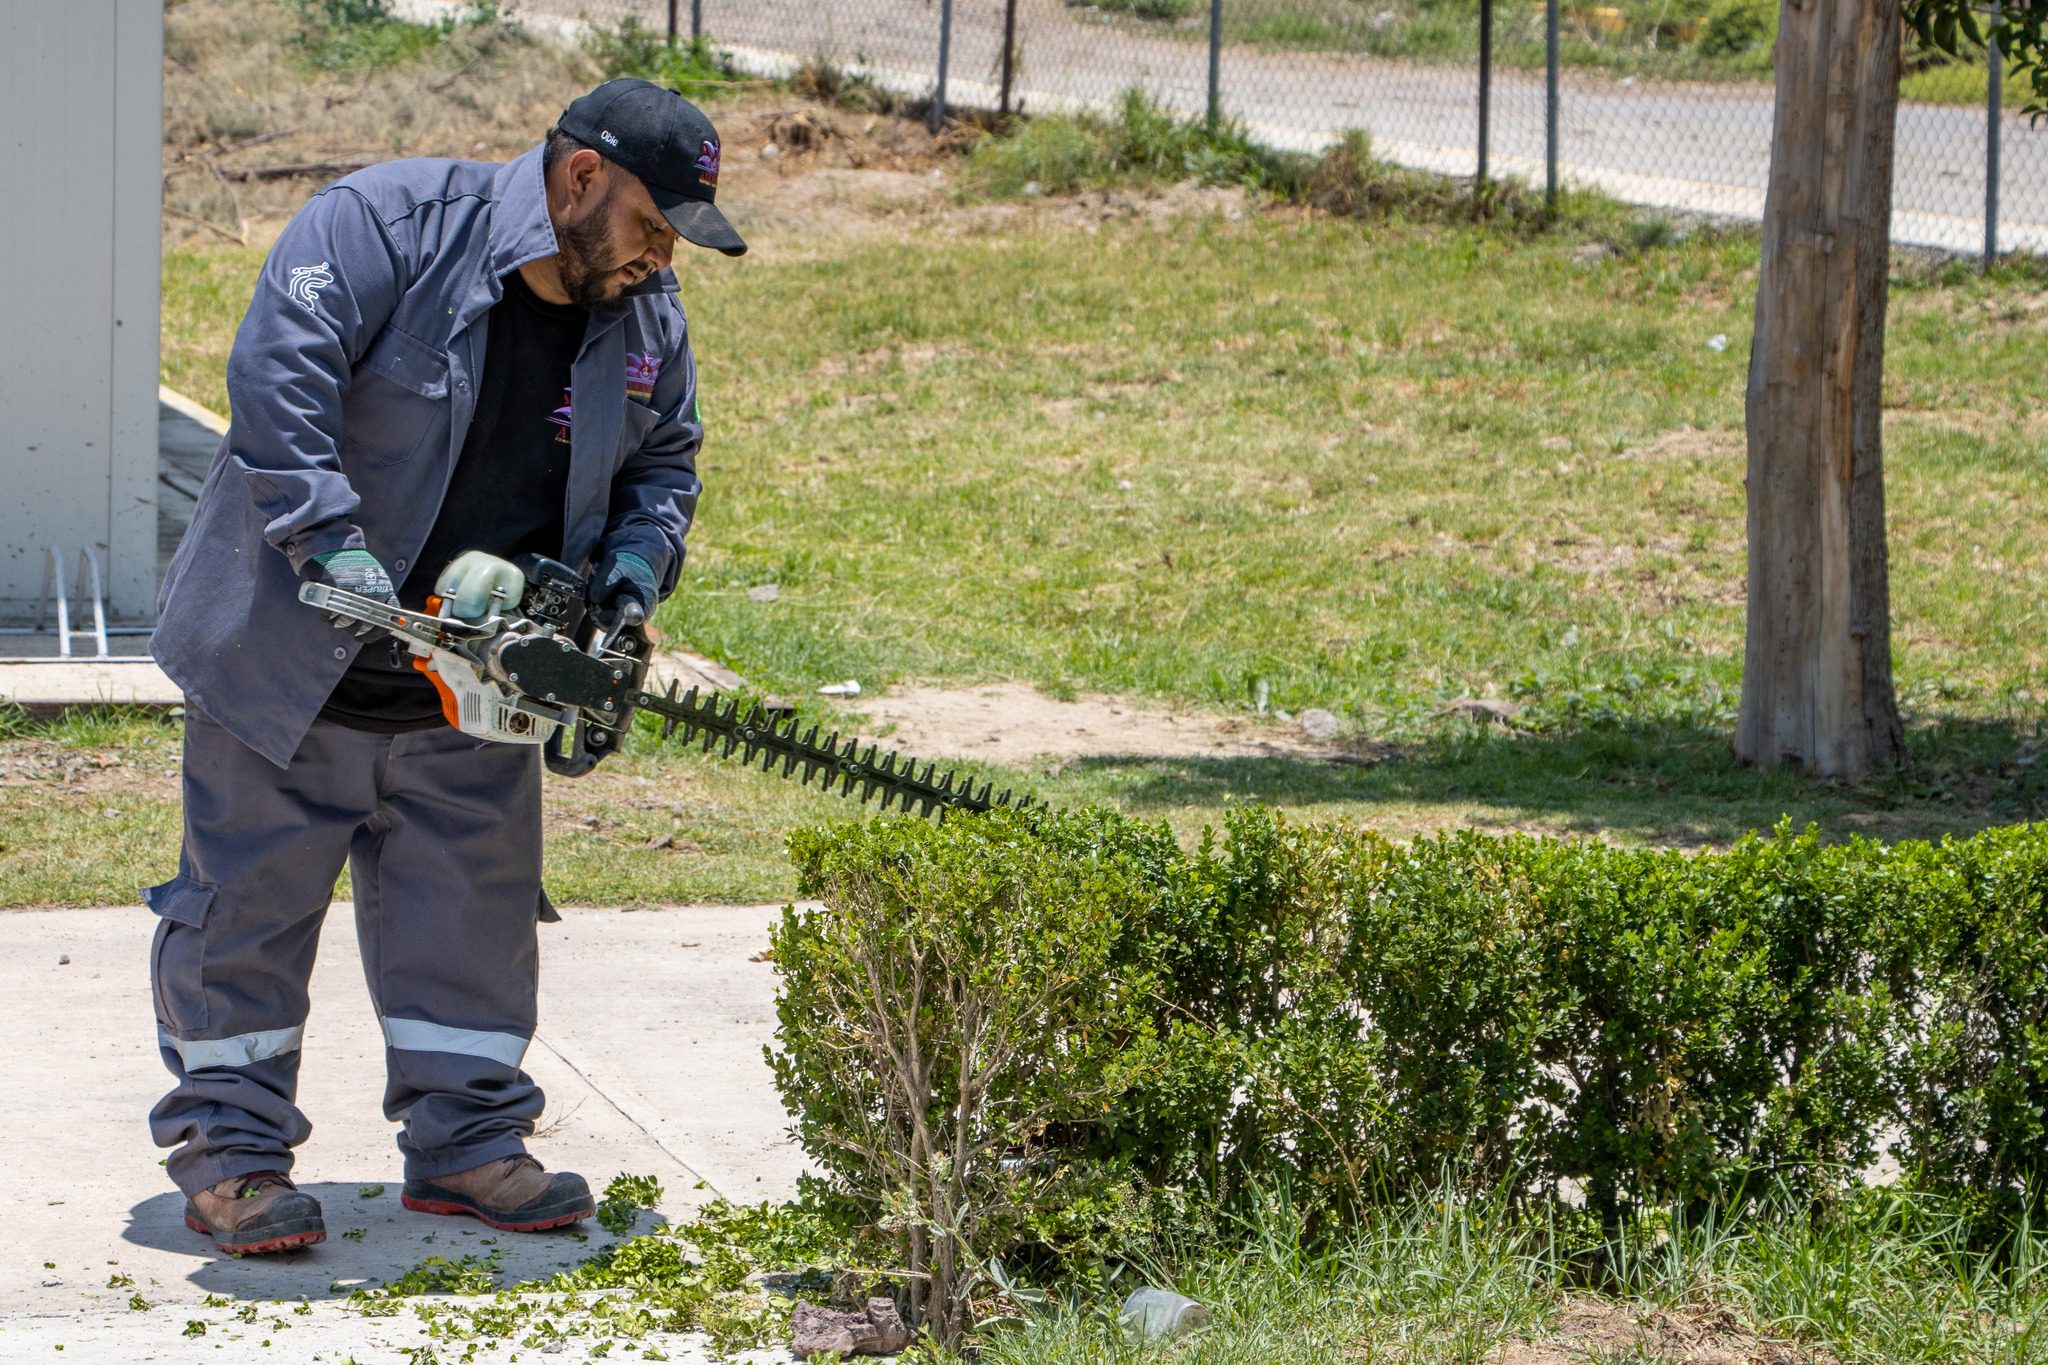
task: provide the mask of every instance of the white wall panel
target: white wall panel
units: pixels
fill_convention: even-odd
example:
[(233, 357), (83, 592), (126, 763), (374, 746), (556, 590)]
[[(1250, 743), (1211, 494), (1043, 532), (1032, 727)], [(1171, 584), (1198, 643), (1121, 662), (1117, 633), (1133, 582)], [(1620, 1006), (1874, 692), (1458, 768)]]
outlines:
[(158, 365), (162, 0), (0, 0), (0, 184), (0, 259), (6, 267), (0, 291), (0, 624), (26, 624), (38, 605), (46, 546), (59, 545), (72, 557), (86, 544), (99, 552), (117, 620), (150, 620), (156, 575), (156, 389)]

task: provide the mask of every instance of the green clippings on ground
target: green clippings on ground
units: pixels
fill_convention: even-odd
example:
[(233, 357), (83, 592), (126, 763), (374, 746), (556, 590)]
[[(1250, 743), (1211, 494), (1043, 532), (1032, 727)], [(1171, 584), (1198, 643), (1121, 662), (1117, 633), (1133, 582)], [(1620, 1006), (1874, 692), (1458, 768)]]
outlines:
[(664, 1193), (656, 1177), (620, 1175), (609, 1182), (597, 1207), (596, 1217), (601, 1226), (616, 1235), (624, 1235), (631, 1230), (640, 1211), (655, 1209)]
[[(362, 1311), (391, 1312), (407, 1297), (435, 1341), (506, 1340), (549, 1351), (570, 1340), (593, 1341), (598, 1355), (608, 1339), (644, 1344), (654, 1332), (703, 1331), (720, 1353), (761, 1346), (782, 1336), (791, 1302), (748, 1283), (757, 1271), (803, 1271), (815, 1266), (845, 1265), (851, 1242), (826, 1208), (813, 1200), (742, 1208), (717, 1200), (687, 1224), (667, 1225), (605, 1247), (571, 1271), (509, 1287), (484, 1299), (419, 1301), (418, 1295), (443, 1294), (452, 1278), (472, 1277), (477, 1267), (430, 1258), (420, 1268), (361, 1301)], [(649, 1177), (619, 1177), (606, 1192), (637, 1200), (660, 1195)], [(830, 1274), (795, 1276), (795, 1283), (821, 1299), (832, 1287)], [(650, 1344), (645, 1358), (666, 1359)]]
[(478, 1295), (492, 1293), (497, 1287), (497, 1276), (502, 1268), (502, 1253), (494, 1250), (479, 1256), (465, 1255), (453, 1259), (431, 1254), (395, 1279), (377, 1287), (355, 1289), (347, 1296), (350, 1307), (366, 1316), (388, 1316), (398, 1312), (403, 1300), (422, 1295)]

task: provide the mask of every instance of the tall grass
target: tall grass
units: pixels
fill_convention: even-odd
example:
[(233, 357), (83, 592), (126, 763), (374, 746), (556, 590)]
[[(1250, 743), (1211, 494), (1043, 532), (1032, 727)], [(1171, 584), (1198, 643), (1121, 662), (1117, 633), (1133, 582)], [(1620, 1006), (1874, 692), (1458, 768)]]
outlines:
[[(1972, 1245), (1966, 1211), (1892, 1189), (1817, 1215), (1803, 1206), (1765, 1200), (1734, 1214), (1687, 1224), (1653, 1214), (1613, 1242), (1591, 1240), (1574, 1210), (1521, 1207), (1499, 1196), (1467, 1202), (1447, 1196), (1378, 1211), (1352, 1233), (1324, 1242), (1312, 1241), (1301, 1212), (1276, 1198), (1233, 1237), (1128, 1270), (988, 1334), (980, 1359), (988, 1365), (1070, 1365), (1171, 1360), (1209, 1365), (1288, 1365), (1356, 1360), (1479, 1362), (1512, 1343), (1552, 1340), (1570, 1359), (1676, 1361), (1685, 1337), (1728, 1353), (1711, 1357), (1927, 1365), (2023, 1365), (2048, 1359), (2048, 1239), (2027, 1228), (1996, 1248)], [(1185, 1340), (1131, 1341), (1116, 1319), (1119, 1299), (1141, 1283), (1168, 1284), (1209, 1307), (1214, 1325)]]

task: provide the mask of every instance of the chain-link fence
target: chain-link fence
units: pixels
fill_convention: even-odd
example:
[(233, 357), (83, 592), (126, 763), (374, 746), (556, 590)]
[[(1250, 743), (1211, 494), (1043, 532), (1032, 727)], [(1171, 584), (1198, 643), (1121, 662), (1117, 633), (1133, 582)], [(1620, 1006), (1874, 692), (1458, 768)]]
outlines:
[[(1037, 112), (1109, 109), (1133, 85), (1186, 118), (1223, 116), (1275, 148), (1316, 151), (1354, 128), (1368, 132), (1378, 154), (1404, 165), (1462, 176), (1517, 176), (1532, 185), (1596, 187), (1633, 204), (1739, 218), (1760, 218), (1767, 177), (1773, 100), (1769, 61), (1778, 0), (1620, 0), (1610, 5), (1541, 0), (748, 0), (522, 0), (523, 12), (580, 13), (588, 23), (616, 24), (630, 17), (647, 28), (706, 38), (747, 70), (784, 75), (805, 61), (826, 63), (935, 104)], [(1914, 55), (1898, 115), (1893, 229), (1896, 241), (1957, 251), (2048, 250), (2048, 129), (2027, 121), (1993, 61), (1950, 62)]]

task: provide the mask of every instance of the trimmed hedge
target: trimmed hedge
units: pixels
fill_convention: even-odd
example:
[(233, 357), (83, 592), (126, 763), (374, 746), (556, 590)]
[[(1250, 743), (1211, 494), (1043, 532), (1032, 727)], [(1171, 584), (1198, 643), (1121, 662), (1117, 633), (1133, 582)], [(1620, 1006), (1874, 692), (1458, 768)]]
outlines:
[[(827, 908), (786, 913), (774, 945), (783, 980), (777, 1075), (807, 1149), (878, 1211), (892, 1196), (868, 1158), (896, 1103), (848, 1046), (843, 1009), (920, 953), (936, 998), (963, 1000), (974, 981), (1037, 1003), (1006, 1049), (990, 1103), (971, 1113), (948, 1088), (928, 1097), (1009, 1173), (1034, 1172), (1081, 1202), (1068, 1234), (1101, 1213), (1116, 1181), (1158, 1205), (1221, 1206), (1282, 1180), (1337, 1212), (1438, 1188), (1446, 1171), (1535, 1197), (1573, 1185), (1611, 1227), (1637, 1206), (1726, 1202), (1772, 1185), (1818, 1201), (1846, 1189), (1885, 1151), (1921, 1186), (1965, 1198), (1998, 1223), (2040, 1211), (2048, 1166), (2048, 828), (2018, 826), (1936, 844), (1834, 843), (1784, 827), (1721, 852), (1632, 851), (1583, 842), (1459, 833), (1396, 844), (1350, 827), (1301, 825), (1253, 808), (1190, 852), (1159, 826), (1096, 809), (929, 822), (897, 818), (803, 832), (791, 842), (802, 892)], [(933, 1006), (895, 1044), (972, 1067), (990, 1040), (961, 1038), (957, 1017)], [(984, 1258), (1056, 1242), (1057, 1212), (1040, 1202), (1029, 1216), (982, 1228)]]

